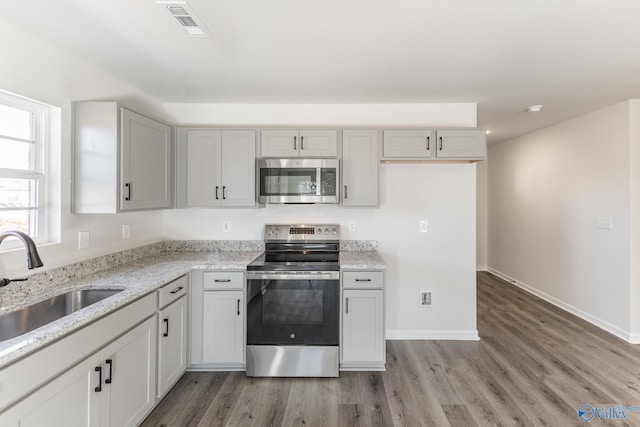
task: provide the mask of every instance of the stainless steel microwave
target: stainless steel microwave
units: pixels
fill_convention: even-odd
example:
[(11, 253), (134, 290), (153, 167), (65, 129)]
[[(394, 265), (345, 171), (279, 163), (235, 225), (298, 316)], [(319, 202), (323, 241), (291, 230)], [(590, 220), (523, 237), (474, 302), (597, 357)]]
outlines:
[(288, 158), (283, 159), (262, 158), (257, 159), (256, 184), (257, 198), (259, 203), (276, 203), (283, 204), (290, 203), (294, 204), (313, 203), (337, 204), (340, 199), (339, 191), (340, 187), (339, 180), (339, 159), (331, 159)]

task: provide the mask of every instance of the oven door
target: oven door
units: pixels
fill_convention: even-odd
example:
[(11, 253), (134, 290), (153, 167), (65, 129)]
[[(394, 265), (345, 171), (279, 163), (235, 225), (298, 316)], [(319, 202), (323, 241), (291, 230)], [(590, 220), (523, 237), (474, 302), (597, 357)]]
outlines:
[(257, 174), (256, 172), (258, 199), (258, 203), (339, 203), (339, 172), (337, 159), (257, 159)]
[(303, 273), (299, 272), (247, 272), (247, 345), (331, 346), (337, 346), (339, 342), (339, 272), (328, 272), (324, 273), (312, 272)]

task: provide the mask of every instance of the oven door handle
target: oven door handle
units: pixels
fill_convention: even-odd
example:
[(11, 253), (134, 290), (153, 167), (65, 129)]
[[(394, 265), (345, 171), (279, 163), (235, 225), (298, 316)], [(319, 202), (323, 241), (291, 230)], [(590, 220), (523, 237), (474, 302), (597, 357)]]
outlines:
[(250, 270), (247, 274), (247, 280), (339, 280), (339, 271), (319, 272), (271, 272), (261, 271), (251, 272)]

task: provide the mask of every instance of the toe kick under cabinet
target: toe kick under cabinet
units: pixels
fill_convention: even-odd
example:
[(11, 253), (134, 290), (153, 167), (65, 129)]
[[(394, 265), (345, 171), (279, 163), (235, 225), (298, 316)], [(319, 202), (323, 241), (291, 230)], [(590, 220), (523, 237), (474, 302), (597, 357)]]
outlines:
[(384, 273), (380, 271), (342, 271), (342, 290), (340, 370), (384, 370), (386, 362), (384, 316)]

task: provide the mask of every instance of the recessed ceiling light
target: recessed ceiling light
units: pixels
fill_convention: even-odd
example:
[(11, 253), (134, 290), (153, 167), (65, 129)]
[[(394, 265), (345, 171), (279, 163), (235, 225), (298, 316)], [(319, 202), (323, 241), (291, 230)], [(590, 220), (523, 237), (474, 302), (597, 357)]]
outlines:
[(485, 132), (487, 135), (491, 133), (491, 130), (487, 129)]
[(542, 107), (542, 105), (532, 105), (528, 107), (527, 107), (526, 111), (529, 112), (537, 112), (541, 111)]

